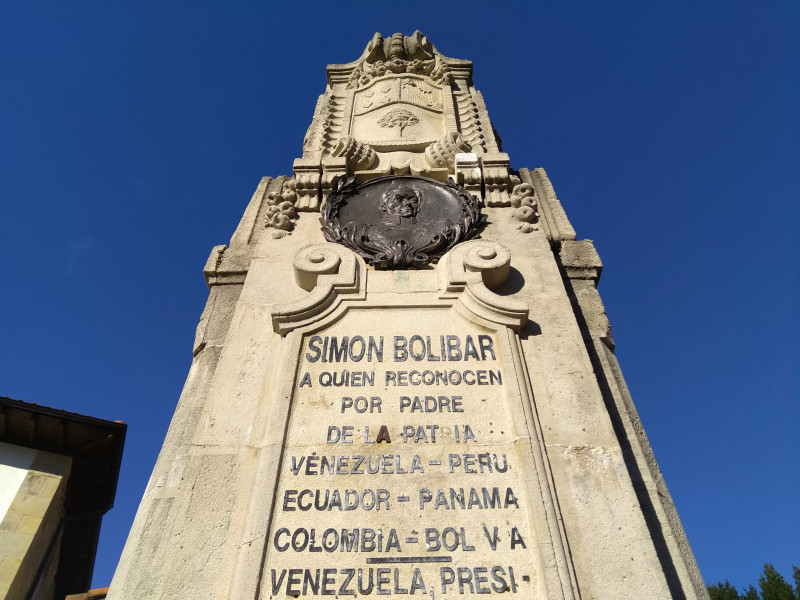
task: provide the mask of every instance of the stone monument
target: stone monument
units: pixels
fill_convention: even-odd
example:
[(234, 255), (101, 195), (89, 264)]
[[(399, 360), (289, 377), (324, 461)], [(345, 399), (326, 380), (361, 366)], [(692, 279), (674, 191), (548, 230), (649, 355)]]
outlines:
[(374, 36), (358, 61), (327, 67), (327, 91), (320, 97), (291, 176), (262, 178), (228, 246), (215, 246), (203, 271), (211, 294), (197, 329), (191, 371), (109, 591), (110, 600), (213, 599), (259, 600), (318, 596), (464, 598), (503, 594), (526, 599), (642, 600), (708, 598), (702, 579), (616, 361), (610, 328), (596, 286), (603, 266), (590, 240), (578, 241), (543, 169), (512, 169), (491, 124), (482, 95), (472, 84), (472, 62), (446, 57), (419, 31), (411, 35)]

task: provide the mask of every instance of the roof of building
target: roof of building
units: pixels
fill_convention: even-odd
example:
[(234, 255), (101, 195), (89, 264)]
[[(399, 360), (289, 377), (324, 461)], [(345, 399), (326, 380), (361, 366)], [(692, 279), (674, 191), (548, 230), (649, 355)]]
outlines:
[(56, 597), (83, 592), (90, 587), (102, 516), (113, 506), (127, 427), (122, 421), (109, 421), (0, 396), (0, 442), (17, 445), (71, 457), (72, 465), (66, 491), (64, 524), (58, 572), (56, 576)]
[(109, 589), (108, 587), (104, 587), (106, 588), (101, 588), (90, 590), (87, 592), (67, 596), (65, 600), (101, 600), (107, 597)]

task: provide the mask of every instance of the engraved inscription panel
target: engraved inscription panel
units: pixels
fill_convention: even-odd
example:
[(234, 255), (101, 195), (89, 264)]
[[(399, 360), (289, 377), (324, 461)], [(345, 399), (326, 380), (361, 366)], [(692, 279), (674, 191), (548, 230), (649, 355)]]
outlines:
[(333, 326), (303, 336), (269, 537), (261, 594), (262, 599), (325, 595), (372, 597), (385, 595), (468, 598), (509, 592), (528, 599), (541, 583), (526, 485), (531, 476), (522, 470), (523, 454), (531, 448), (524, 422), (509, 401), (508, 387), (517, 385), (512, 366), (496, 333), (472, 324), (447, 308), (351, 310)]

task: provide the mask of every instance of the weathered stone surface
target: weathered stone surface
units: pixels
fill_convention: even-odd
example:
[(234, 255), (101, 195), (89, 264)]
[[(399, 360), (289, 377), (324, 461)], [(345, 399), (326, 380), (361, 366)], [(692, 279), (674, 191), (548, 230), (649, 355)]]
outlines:
[[(328, 66), (328, 88), (318, 104), (293, 176), (262, 179), (229, 246), (216, 246), (204, 270), (211, 293), (198, 330), (190, 374), (108, 595), (110, 599), (280, 598), (321, 595), (466, 597), (507, 592), (521, 598), (576, 599), (707, 598), (696, 565), (616, 362), (608, 320), (596, 286), (603, 265), (590, 241), (578, 241), (543, 169), (512, 171), (490, 124), (484, 101), (471, 82), (471, 62), (443, 57), (421, 33), (374, 38), (357, 62)], [(316, 212), (323, 193), (345, 175), (361, 182), (394, 173), (440, 179), (449, 175), (485, 201), (488, 224), (477, 239), (458, 244), (437, 261), (419, 269), (376, 270), (346, 246), (325, 241)], [(296, 196), (290, 230), (276, 228), (268, 208), (288, 190)]]
[(574, 279), (587, 279), (592, 281), (596, 285), (599, 280), (603, 265), (597, 253), (591, 240), (574, 241), (566, 240), (561, 243), (559, 254), (559, 258), (569, 278)]

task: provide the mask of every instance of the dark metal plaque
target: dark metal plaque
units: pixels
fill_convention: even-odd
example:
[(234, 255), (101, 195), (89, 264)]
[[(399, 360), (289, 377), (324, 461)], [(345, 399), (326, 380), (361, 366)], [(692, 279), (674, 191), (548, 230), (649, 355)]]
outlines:
[(328, 241), (343, 244), (356, 252), (369, 263), (381, 268), (420, 268), (439, 258), (458, 243), (473, 238), (478, 232), (485, 218), (481, 213), (481, 202), (449, 178), (446, 184), (418, 176), (390, 176), (358, 184), (353, 178), (341, 181), (336, 190), (329, 195), (322, 209), (323, 234)]

